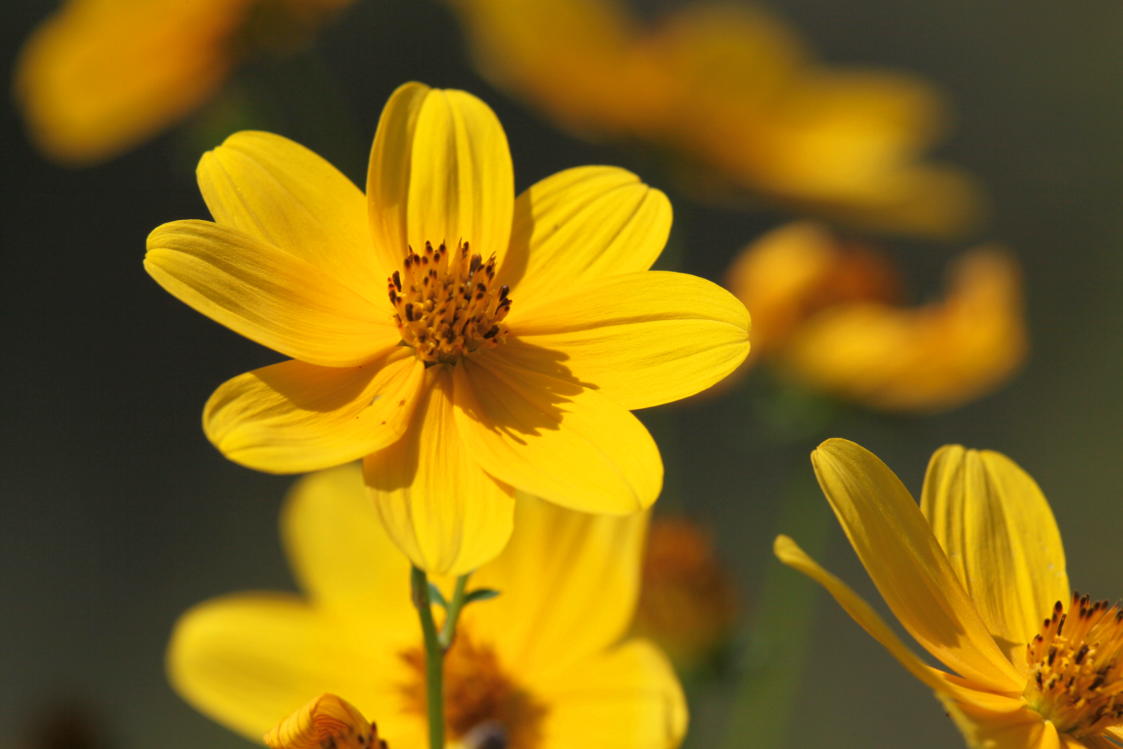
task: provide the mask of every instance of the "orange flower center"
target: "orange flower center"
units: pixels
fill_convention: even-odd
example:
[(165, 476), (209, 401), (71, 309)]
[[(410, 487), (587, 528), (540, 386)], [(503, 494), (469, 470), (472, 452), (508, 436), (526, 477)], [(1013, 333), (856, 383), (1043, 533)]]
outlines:
[(1058, 731), (1076, 738), (1098, 735), (1111, 726), (1123, 724), (1123, 610), (1104, 601), (1092, 602), (1089, 597), (1075, 594), (1068, 612), (1058, 600), (1050, 618), (1045, 619), (1041, 631), (1027, 647), (1027, 657), (1030, 673), (1024, 695), (1028, 705), (1054, 724)]
[(395, 271), (389, 279), (388, 291), (404, 344), (414, 348), (418, 357), (427, 364), (454, 364), (463, 356), (486, 347), (493, 347), (504, 340), (508, 332), (503, 322), (511, 306), (507, 285), (495, 287), (495, 257), (491, 257), (485, 262), (479, 254), (470, 254), (468, 242), (461, 242), (455, 251), (448, 251), (444, 243), (435, 249), (426, 241), (424, 252), (418, 255), (410, 248), (401, 271)]
[[(475, 644), (462, 629), (444, 659), (444, 692), (446, 725), (452, 737), (473, 749), (534, 749), (541, 744), (541, 722), (547, 708), (503, 671), (495, 653), (490, 647)], [(409, 710), (423, 716), (426, 708), (424, 654), (419, 648), (403, 652), (402, 657), (416, 672), (416, 679), (403, 686)]]

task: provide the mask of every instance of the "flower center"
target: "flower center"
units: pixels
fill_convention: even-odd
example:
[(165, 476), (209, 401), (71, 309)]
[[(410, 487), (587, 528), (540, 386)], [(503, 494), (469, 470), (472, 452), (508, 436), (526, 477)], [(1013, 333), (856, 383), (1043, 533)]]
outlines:
[(1030, 673), (1024, 695), (1028, 705), (1054, 724), (1058, 731), (1077, 738), (1099, 734), (1109, 727), (1123, 723), (1123, 610), (1104, 601), (1092, 602), (1089, 597), (1075, 594), (1067, 612), (1060, 601), (1055, 604), (1051, 617), (1044, 620), (1042, 630), (1027, 647), (1027, 657)]
[(502, 323), (511, 306), (507, 285), (495, 287), (495, 257), (491, 257), (485, 262), (479, 254), (470, 254), (468, 242), (462, 242), (451, 252), (442, 244), (437, 248), (426, 242), (423, 254), (416, 254), (411, 247), (400, 272), (396, 270), (389, 279), (388, 291), (403, 343), (415, 349), (417, 356), (428, 365), (440, 363), (454, 364), (463, 356), (485, 347), (493, 347), (504, 340), (508, 331)]
[[(444, 660), (444, 692), (446, 725), (452, 737), (471, 749), (534, 749), (541, 744), (541, 722), (547, 708), (503, 671), (495, 653), (490, 647), (475, 644), (462, 628)], [(409, 710), (423, 716), (426, 708), (425, 683), (425, 655), (420, 649), (410, 649), (401, 656), (416, 672), (416, 679), (403, 686)]]

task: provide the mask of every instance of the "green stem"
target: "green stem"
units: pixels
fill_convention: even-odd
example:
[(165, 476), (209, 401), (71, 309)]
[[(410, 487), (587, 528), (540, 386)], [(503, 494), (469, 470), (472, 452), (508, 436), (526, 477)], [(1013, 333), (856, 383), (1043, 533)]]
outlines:
[(439, 635), (439, 642), (443, 650), (447, 652), (453, 642), (460, 613), (464, 602), (469, 574), (460, 575), (456, 580), (452, 597), (448, 601), (445, 620)]
[(441, 644), (432, 612), (429, 593), (429, 583), (426, 573), (417, 567), (411, 567), (411, 591), (413, 602), (418, 611), (424, 640), (426, 663), (426, 701), (429, 729), (429, 749), (444, 749), (444, 740), (445, 726), (443, 704), (443, 661), (444, 649)]

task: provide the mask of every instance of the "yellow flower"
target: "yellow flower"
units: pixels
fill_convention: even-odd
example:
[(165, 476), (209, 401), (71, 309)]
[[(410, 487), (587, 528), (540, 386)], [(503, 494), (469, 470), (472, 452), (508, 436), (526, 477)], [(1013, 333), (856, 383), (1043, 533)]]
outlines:
[(712, 539), (705, 528), (683, 517), (656, 517), (651, 523), (643, 565), (643, 577), (634, 631), (659, 643), (679, 668), (690, 669), (704, 665), (731, 637), (739, 611), (739, 601), (731, 575), (716, 554)]
[(376, 724), (368, 721), (357, 708), (336, 695), (325, 693), (313, 700), (281, 722), (264, 736), (263, 742), (271, 749), (382, 749), (388, 749), (387, 743), (380, 738)]
[[(466, 606), (445, 665), (445, 700), (451, 747), (469, 749), (503, 739), (511, 749), (628, 748), (657, 749), (677, 746), (685, 730), (686, 714), (682, 692), (665, 658), (650, 643), (637, 639), (622, 640), (635, 609), (646, 513), (621, 518), (574, 513), (528, 497), (518, 502), (516, 531), (503, 554), (473, 575), (472, 585), (501, 591), (498, 597)], [(426, 727), (422, 641), (409, 590), (409, 569), (374, 517), (357, 469), (350, 465), (302, 478), (285, 506), (281, 529), (303, 596), (283, 592), (233, 594), (196, 606), (178, 622), (169, 648), (168, 667), (173, 687), (200, 711), (252, 739), (301, 706), (312, 693), (346, 694), (362, 714), (377, 717), (379, 734), (393, 748), (424, 746)]]
[(906, 75), (882, 71), (826, 68), (818, 64), (792, 31), (757, 7), (694, 4), (647, 26), (632, 17), (615, 0), (451, 0), (466, 28), (481, 70), (501, 86), (529, 100), (554, 119), (578, 134), (644, 141), (677, 151), (685, 160), (704, 167), (720, 182), (857, 224), (892, 230), (938, 233), (963, 229), (971, 222), (978, 200), (974, 183), (958, 169), (923, 162), (923, 152), (938, 138), (943, 118), (939, 98), (925, 83)]
[(321, 22), (323, 16), (352, 0), (70, 0), (31, 34), (20, 55), (14, 85), (31, 137), (45, 154), (57, 161), (78, 166), (108, 159), (141, 142), (198, 107), (220, 86), (236, 63), (249, 52), (264, 47), (287, 46)]
[(670, 232), (671, 212), (667, 198), (626, 171), (609, 167), (577, 167), (546, 178), (514, 198), (511, 160), (502, 128), (488, 106), (465, 92), (433, 90), (416, 82), (398, 88), (383, 111), (372, 149), (366, 196), (328, 163), (292, 141), (268, 133), (240, 132), (201, 159), (199, 185), (215, 221), (177, 221), (157, 228), (149, 237), (145, 268), (165, 289), (197, 310), (294, 360), (246, 373), (220, 386), (206, 405), (203, 425), (210, 440), (230, 459), (256, 469), (280, 473), (311, 471), (365, 457), (365, 474), (390, 535), (418, 566), (435, 573), (465, 573), (497, 554), (510, 534), (514, 488), (583, 511), (623, 514), (649, 507), (661, 489), (662, 463), (651, 436), (629, 410), (674, 401), (706, 388), (733, 370), (748, 352), (748, 313), (737, 299), (713, 283), (685, 274), (648, 271)]
[(872, 453), (849, 441), (832, 438), (811, 454), (818, 481), (855, 551), (884, 600), (905, 630), (951, 673), (924, 664), (870, 607), (840, 580), (819, 566), (785, 535), (776, 538), (775, 551), (780, 560), (822, 584), (851, 617), (945, 702), (972, 747), (995, 749), (1107, 749), (1116, 746), (1108, 739), (1123, 740), (1123, 609), (1070, 593), (1062, 542), (1047, 501), (1034, 480), (1008, 458), (998, 453), (947, 446), (932, 455), (918, 507), (898, 478)]
[(981, 247), (965, 253), (952, 264), (945, 299), (916, 307), (896, 305), (902, 283), (887, 259), (862, 247), (840, 242), (830, 232), (813, 224), (797, 223), (774, 230), (746, 248), (732, 264), (726, 280), (731, 290), (754, 311), (753, 355), (769, 358), (786, 377), (801, 383), (881, 410), (926, 412), (951, 408), (980, 397), (1006, 381), (1025, 359), (1027, 347), (1019, 268), (1011, 256), (995, 248)]

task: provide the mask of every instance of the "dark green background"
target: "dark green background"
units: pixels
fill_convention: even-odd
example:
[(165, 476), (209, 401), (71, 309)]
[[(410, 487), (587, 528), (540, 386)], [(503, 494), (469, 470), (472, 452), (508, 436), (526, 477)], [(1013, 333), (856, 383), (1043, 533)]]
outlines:
[[(4, 438), (0, 532), (0, 745), (26, 740), (41, 717), (73, 704), (93, 718), (109, 747), (237, 747), (242, 741), (188, 709), (165, 685), (162, 649), (176, 615), (195, 602), (227, 591), (290, 586), (275, 530), (278, 503), (290, 480), (256, 474), (224, 461), (206, 442), (199, 426), (200, 407), (215, 385), (233, 375), (278, 358), (201, 317), (160, 290), (140, 268), (146, 233), (162, 221), (206, 215), (191, 174), (199, 153), (239, 126), (267, 128), (300, 140), (360, 180), (380, 107), (394, 86), (408, 79), (468, 89), (492, 104), (508, 131), (519, 189), (561, 168), (588, 163), (625, 164), (670, 194), (677, 213), (671, 264), (715, 279), (736, 249), (786, 216), (718, 211), (693, 204), (647, 159), (569, 139), (471, 72), (456, 25), (442, 6), (418, 0), (361, 0), (305, 54), (244, 69), (209, 113), (108, 165), (74, 172), (52, 166), (30, 151), (12, 105), (3, 108), (3, 365)], [(714, 523), (722, 550), (740, 581), (750, 612), (767, 562), (781, 502), (815, 493), (806, 454), (822, 436), (855, 438), (878, 453), (916, 490), (929, 452), (948, 441), (1005, 451), (1027, 468), (1050, 496), (1066, 542), (1073, 586), (1099, 597), (1123, 596), (1123, 433), (1123, 309), (1123, 220), (1123, 6), (1116, 0), (966, 1), (790, 0), (773, 3), (830, 61), (901, 68), (925, 75), (946, 92), (958, 112), (955, 132), (938, 153), (973, 170), (990, 189), (994, 213), (975, 239), (1006, 241), (1025, 262), (1033, 352), (1024, 372), (999, 393), (952, 413), (918, 420), (845, 413), (826, 433), (795, 437), (777, 434), (774, 390), (759, 378), (722, 401), (682, 404), (642, 414), (664, 449), (668, 477), (662, 503)], [(786, 746), (954, 747), (959, 741), (933, 699), (818, 591), (812, 642)], [(971, 242), (956, 244), (891, 242), (922, 297), (937, 291), (942, 263)], [(8, 69), (21, 40), (55, 3), (16, 0), (4, 4), (2, 34)], [(825, 562), (872, 597), (872, 590), (832, 520)], [(697, 712), (700, 730), (718, 726), (732, 682), (712, 689)], [(785, 578), (792, 587), (811, 585), (793, 573)], [(761, 745), (751, 734), (740, 745)]]

